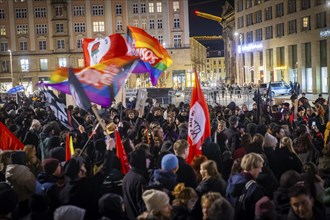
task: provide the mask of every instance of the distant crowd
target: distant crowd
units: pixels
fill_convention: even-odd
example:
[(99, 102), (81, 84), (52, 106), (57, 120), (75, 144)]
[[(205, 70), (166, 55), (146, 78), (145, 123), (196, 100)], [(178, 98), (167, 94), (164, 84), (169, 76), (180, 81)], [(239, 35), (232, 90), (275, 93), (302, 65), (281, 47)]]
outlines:
[[(329, 135), (330, 131), (328, 101), (321, 96), (312, 103), (306, 98), (305, 94), (292, 96), (292, 103), (286, 102), (279, 105), (272, 104), (271, 100), (258, 97), (251, 110), (246, 104), (237, 107), (234, 99), (228, 106), (214, 105), (209, 107), (211, 135), (202, 145), (202, 154), (194, 157), (190, 165), (186, 161), (189, 152), (188, 133), (189, 105), (181, 102), (179, 106), (171, 105), (162, 108), (153, 98), (148, 98), (144, 108), (135, 111), (135, 103), (131, 103), (130, 108), (126, 108), (122, 103), (115, 103), (109, 108), (99, 108), (98, 112), (106, 127), (105, 131), (92, 113), (71, 105), (67, 107), (72, 123), (71, 130), (64, 126), (54, 113), (41, 92), (30, 98), (21, 98), (18, 104), (13, 98), (6, 98), (0, 110), (0, 120), (24, 145), (23, 150), (0, 150), (0, 219), (53, 219), (57, 220), (76, 219), (109, 219), (113, 220), (130, 219), (190, 220), (209, 219), (248, 219), (255, 220), (274, 219), (303, 220), (330, 219), (330, 152)], [(125, 162), (118, 156), (118, 142), (114, 139), (118, 130), (129, 165), (129, 171), (124, 173)], [(74, 152), (69, 160), (67, 148), (68, 142), (67, 133), (72, 137)]]

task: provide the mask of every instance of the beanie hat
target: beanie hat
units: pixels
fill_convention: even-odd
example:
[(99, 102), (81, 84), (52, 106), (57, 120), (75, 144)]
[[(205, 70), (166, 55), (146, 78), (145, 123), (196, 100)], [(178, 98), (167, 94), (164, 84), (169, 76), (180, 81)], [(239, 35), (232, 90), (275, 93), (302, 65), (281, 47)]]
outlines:
[(25, 151), (15, 151), (15, 152), (11, 154), (11, 158), (12, 164), (25, 165), (26, 165), (27, 161), (26, 155)]
[(173, 154), (169, 154), (165, 155), (162, 159), (161, 164), (161, 168), (166, 171), (171, 171), (177, 168), (178, 166), (178, 161), (177, 157)]
[(146, 169), (146, 154), (144, 150), (142, 149), (137, 149), (133, 151), (129, 154), (129, 164), (133, 167), (144, 170)]
[(169, 199), (168, 195), (164, 192), (158, 190), (150, 189), (152, 190), (147, 190), (143, 193), (142, 197), (148, 211), (154, 214), (156, 214), (168, 204), (169, 204)]
[(255, 215), (258, 219), (259, 218), (275, 219), (276, 214), (275, 211), (275, 207), (271, 200), (267, 197), (265, 196), (258, 200), (255, 206)]
[(54, 215), (54, 220), (73, 220), (71, 219), (79, 220), (83, 220), (85, 215), (86, 210), (72, 205), (63, 205), (65, 206), (61, 206), (55, 210)]
[(18, 203), (18, 196), (14, 191), (7, 183), (3, 182), (1, 182), (0, 185), (0, 215), (6, 215), (11, 212), (15, 209)]
[(72, 179), (76, 178), (78, 175), (80, 170), (83, 163), (84, 162), (82, 157), (75, 157), (77, 158), (72, 158), (65, 163), (64, 168), (64, 174)]
[(42, 165), (43, 171), (47, 174), (52, 175), (56, 170), (59, 164), (60, 163), (58, 159), (53, 158), (50, 158), (46, 159), (42, 161)]
[(58, 160), (62, 162), (66, 160), (66, 153), (64, 147), (58, 146), (59, 147), (52, 148), (49, 152), (49, 157), (52, 158), (58, 159)]

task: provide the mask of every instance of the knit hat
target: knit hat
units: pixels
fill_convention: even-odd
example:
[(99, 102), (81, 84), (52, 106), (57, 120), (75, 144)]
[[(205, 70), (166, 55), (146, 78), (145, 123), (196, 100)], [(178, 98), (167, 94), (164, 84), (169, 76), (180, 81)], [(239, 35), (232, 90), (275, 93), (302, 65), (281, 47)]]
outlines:
[(0, 185), (0, 215), (6, 215), (11, 212), (15, 209), (18, 203), (18, 197), (17, 195), (14, 191), (7, 183), (3, 182), (1, 182)]
[(11, 154), (11, 158), (12, 164), (25, 165), (26, 165), (27, 160), (25, 151), (15, 151), (15, 152)]
[(164, 192), (158, 190), (150, 189), (152, 190), (147, 190), (143, 193), (142, 197), (148, 211), (154, 214), (156, 214), (167, 205), (169, 204), (169, 199), (168, 195)]
[(178, 161), (177, 157), (173, 154), (169, 154), (165, 155), (162, 159), (161, 164), (161, 168), (166, 171), (171, 171), (175, 170), (178, 166)]
[(58, 159), (58, 160), (62, 162), (66, 160), (66, 153), (64, 147), (58, 146), (59, 147), (52, 148), (49, 152), (49, 157), (52, 158)]
[(275, 207), (271, 200), (267, 197), (265, 196), (258, 200), (255, 206), (255, 216), (258, 218), (275, 219), (276, 214), (275, 211)]
[(84, 162), (82, 157), (75, 157), (77, 158), (72, 158), (65, 163), (64, 168), (64, 174), (72, 179), (76, 178), (78, 175), (80, 170), (83, 163)]
[(64, 205), (66, 206), (61, 206), (55, 210), (54, 215), (54, 220), (73, 220), (71, 219), (79, 220), (83, 220), (85, 215), (86, 210), (72, 205)]
[(50, 158), (46, 159), (42, 161), (42, 165), (43, 171), (47, 174), (52, 175), (56, 170), (59, 164), (60, 163), (58, 159), (53, 158)]

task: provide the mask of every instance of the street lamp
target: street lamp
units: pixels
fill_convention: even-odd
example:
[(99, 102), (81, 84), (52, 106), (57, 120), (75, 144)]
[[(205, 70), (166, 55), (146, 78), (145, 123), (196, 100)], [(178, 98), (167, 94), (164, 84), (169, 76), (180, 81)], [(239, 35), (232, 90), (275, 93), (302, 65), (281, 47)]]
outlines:
[(10, 50), (8, 50), (10, 57), (10, 69), (11, 73), (12, 85), (12, 89), (14, 87), (14, 83), (13, 68), (13, 64), (12, 55), (12, 51)]

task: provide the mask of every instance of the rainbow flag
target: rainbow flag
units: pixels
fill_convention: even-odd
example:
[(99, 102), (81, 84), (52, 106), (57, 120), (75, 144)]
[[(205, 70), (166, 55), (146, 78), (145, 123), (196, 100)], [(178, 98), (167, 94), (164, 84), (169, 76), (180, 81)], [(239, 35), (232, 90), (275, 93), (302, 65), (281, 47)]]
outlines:
[[(137, 64), (139, 57), (133, 56), (122, 56), (120, 57), (115, 57), (105, 61), (92, 66), (87, 67), (79, 71), (79, 69), (72, 69), (75, 75), (81, 84), (86, 94), (91, 102), (98, 104), (104, 107), (109, 107), (112, 101), (125, 81), (128, 77)], [(50, 79), (51, 79), (50, 83), (39, 83), (39, 85), (49, 86), (59, 91), (67, 94), (71, 94), (68, 80), (69, 72), (69, 68), (60, 68), (52, 73)]]
[(130, 26), (128, 26), (127, 31), (127, 35), (126, 39), (128, 48), (128, 55), (139, 56), (141, 60), (138, 64), (133, 71), (133, 73), (144, 73), (149, 72), (151, 81), (154, 86), (157, 84), (158, 79), (163, 72), (172, 64), (172, 60), (167, 52), (159, 42), (158, 40), (150, 35), (142, 29)]

